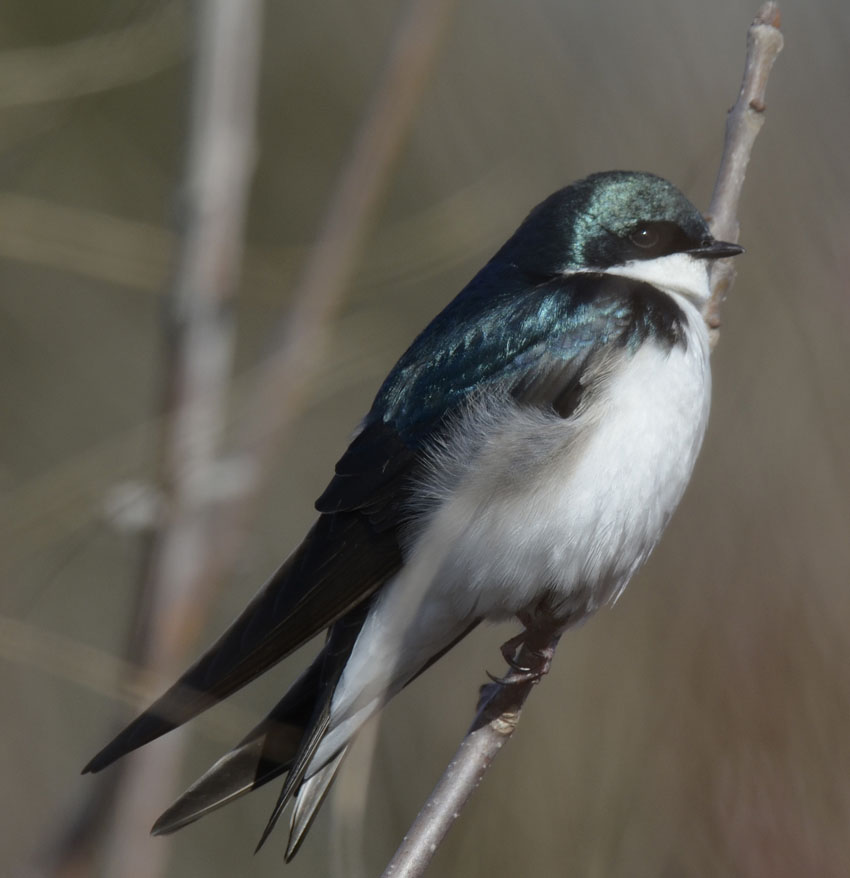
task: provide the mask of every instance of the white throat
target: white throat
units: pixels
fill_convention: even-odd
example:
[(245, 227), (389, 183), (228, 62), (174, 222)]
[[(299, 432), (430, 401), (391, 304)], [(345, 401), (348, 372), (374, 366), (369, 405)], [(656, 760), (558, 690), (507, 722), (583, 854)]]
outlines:
[(665, 292), (683, 296), (690, 300), (698, 307), (708, 300), (710, 293), (708, 262), (686, 253), (677, 253), (661, 257), (645, 260), (635, 260), (605, 269), (605, 273), (624, 277), (651, 284)]

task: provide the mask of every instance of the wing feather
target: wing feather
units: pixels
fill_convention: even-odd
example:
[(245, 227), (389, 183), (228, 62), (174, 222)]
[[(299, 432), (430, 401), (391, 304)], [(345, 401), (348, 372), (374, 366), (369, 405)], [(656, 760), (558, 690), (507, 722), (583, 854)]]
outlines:
[(347, 513), (320, 517), (298, 549), (273, 576), (219, 640), (158, 700), (124, 729), (83, 770), (97, 772), (116, 759), (184, 723), (264, 672), (374, 593), (402, 565), (398, 542), (391, 530), (377, 535), (363, 516)]
[[(159, 817), (151, 831), (155, 834), (169, 834), (289, 771), (288, 785), (293, 780), (305, 751), (310, 750), (312, 741), (319, 741), (324, 731), (322, 721), (338, 681), (369, 608), (364, 604), (352, 611), (332, 626), (328, 639), (321, 652), (266, 718), (229, 752), (220, 759)], [(296, 780), (300, 784), (303, 770)]]

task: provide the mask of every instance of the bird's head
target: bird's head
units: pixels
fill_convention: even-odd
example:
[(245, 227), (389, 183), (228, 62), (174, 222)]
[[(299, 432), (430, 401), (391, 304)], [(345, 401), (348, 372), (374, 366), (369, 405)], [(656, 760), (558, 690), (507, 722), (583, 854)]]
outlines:
[(610, 171), (595, 174), (555, 192), (535, 208), (501, 250), (497, 258), (509, 262), (530, 275), (546, 277), (577, 272), (603, 272), (631, 277), (699, 299), (707, 295), (707, 260), (736, 255), (743, 251), (739, 245), (714, 239), (703, 216), (677, 188), (663, 178), (644, 172)]

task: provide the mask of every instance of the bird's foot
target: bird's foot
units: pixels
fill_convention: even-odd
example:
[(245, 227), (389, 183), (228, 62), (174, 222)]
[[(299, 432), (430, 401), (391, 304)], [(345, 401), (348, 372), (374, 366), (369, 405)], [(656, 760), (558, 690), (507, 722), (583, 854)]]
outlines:
[(537, 683), (550, 669), (557, 641), (553, 640), (542, 646), (537, 643), (532, 644), (529, 630), (527, 629), (501, 645), (501, 652), (510, 669), (507, 674), (500, 677), (487, 673), (491, 680), (499, 685), (509, 685), (521, 683)]

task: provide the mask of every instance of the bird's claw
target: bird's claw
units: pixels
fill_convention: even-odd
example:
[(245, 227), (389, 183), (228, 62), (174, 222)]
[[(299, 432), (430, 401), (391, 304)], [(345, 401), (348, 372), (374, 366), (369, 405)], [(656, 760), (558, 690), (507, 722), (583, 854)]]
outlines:
[[(548, 673), (554, 653), (554, 647), (550, 645), (541, 649), (529, 647), (528, 642), (528, 630), (524, 631), (505, 642), (500, 648), (503, 657), (510, 669), (505, 675), (499, 677), (487, 672), (487, 676), (495, 683), (501, 685), (510, 685), (529, 682), (535, 683)], [(526, 662), (519, 662), (518, 656), (523, 646)], [(529, 663), (528, 658), (534, 659)]]
[(526, 636), (527, 632), (523, 630), (520, 634), (513, 637), (501, 645), (500, 650), (503, 658), (512, 670), (518, 673), (527, 673), (532, 670), (530, 667), (520, 664), (517, 659), (517, 655), (520, 649), (526, 642)]

